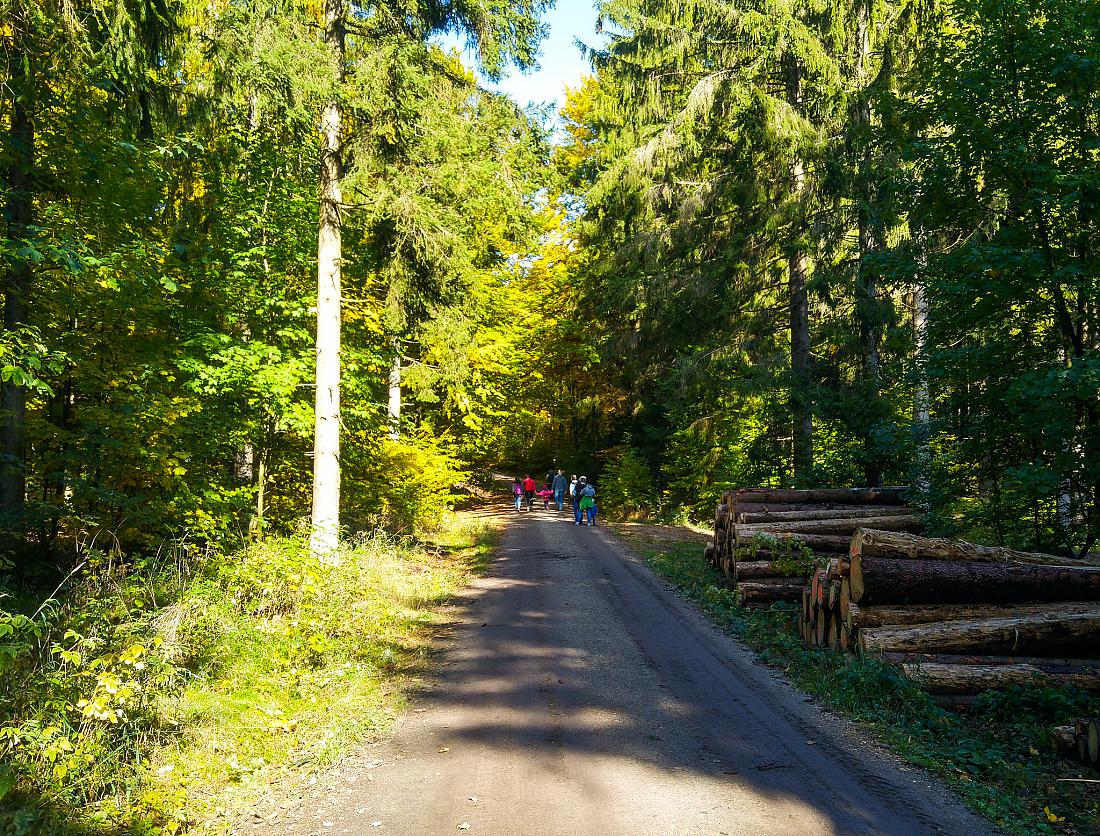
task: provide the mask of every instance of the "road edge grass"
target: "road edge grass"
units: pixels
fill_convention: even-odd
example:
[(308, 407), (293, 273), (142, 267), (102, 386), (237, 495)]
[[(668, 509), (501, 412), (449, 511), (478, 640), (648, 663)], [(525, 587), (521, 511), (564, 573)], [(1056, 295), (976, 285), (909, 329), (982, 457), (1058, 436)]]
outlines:
[(23, 659), (21, 693), (4, 692), (1, 777), (0, 833), (135, 834), (230, 833), (245, 820), (266, 820), (295, 802), (304, 784), (364, 742), (385, 736), (427, 667), (437, 632), (446, 624), (448, 602), (488, 565), (502, 533), (499, 520), (460, 513), (431, 535), (397, 538), (378, 534), (351, 540), (332, 564), (317, 563), (301, 539), (273, 539), (209, 561), (178, 583), (162, 577), (164, 568), (101, 578), (72, 591), (55, 619), (44, 621), (36, 645), (45, 650)]
[(1097, 779), (1097, 771), (1061, 759), (1053, 749), (1049, 729), (1078, 717), (1100, 715), (1100, 699), (1066, 689), (1022, 688), (984, 694), (966, 713), (939, 708), (930, 697), (892, 667), (868, 658), (805, 647), (793, 631), (791, 614), (778, 609), (754, 610), (742, 608), (721, 574), (706, 562), (699, 539), (657, 539), (632, 528), (611, 524), (611, 532), (684, 598), (696, 605), (709, 620), (742, 641), (764, 665), (780, 670), (792, 685), (870, 731), (875, 741), (910, 763), (936, 774), (972, 809), (1010, 834), (1064, 833), (1100, 834), (1100, 797), (1095, 784), (1057, 779)]

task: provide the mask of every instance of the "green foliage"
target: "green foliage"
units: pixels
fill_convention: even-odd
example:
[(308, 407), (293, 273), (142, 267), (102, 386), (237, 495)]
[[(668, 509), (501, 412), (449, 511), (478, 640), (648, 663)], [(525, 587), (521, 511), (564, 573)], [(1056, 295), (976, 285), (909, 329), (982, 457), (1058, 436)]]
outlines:
[(824, 568), (828, 561), (815, 556), (812, 550), (800, 541), (778, 540), (776, 538), (758, 534), (753, 536), (748, 544), (739, 548), (738, 559), (754, 560), (756, 552), (766, 548), (770, 554), (769, 558), (784, 575), (807, 577), (817, 568)]
[(107, 556), (90, 567), (60, 601), (48, 601), (31, 617), (13, 608), (0, 610), (0, 748), (0, 832), (66, 832), (59, 828), (87, 825), (89, 832), (171, 833), (253, 801), (259, 785), (291, 764), (312, 768), (329, 763), (351, 744), (386, 727), (401, 701), (396, 681), (421, 663), (423, 638), (434, 619), (433, 612), (480, 563), (488, 542), (483, 530), (453, 527), (431, 549), (382, 535), (362, 538), (341, 553), (338, 564), (319, 564), (298, 539), (272, 539), (229, 555), (196, 555), (183, 548), (128, 568)]
[(468, 475), (461, 462), (433, 439), (423, 435), (415, 439), (398, 441), (386, 439), (370, 452), (368, 461), (361, 462), (356, 469), (357, 479), (350, 484), (346, 501), (349, 507), (347, 518), (352, 526), (367, 530), (379, 528), (408, 534), (437, 530), (447, 517), (456, 497), (454, 487), (466, 480)]

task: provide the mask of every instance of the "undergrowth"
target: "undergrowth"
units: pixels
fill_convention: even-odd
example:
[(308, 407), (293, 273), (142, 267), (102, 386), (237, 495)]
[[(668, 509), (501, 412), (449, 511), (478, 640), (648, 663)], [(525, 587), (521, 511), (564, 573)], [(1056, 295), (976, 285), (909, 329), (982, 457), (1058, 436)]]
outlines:
[(1073, 690), (1032, 687), (985, 693), (965, 711), (947, 711), (888, 664), (850, 654), (834, 654), (804, 647), (793, 629), (791, 613), (778, 610), (749, 610), (738, 606), (735, 592), (724, 585), (724, 578), (704, 560), (702, 545), (691, 543), (634, 542), (652, 569), (675, 585), (681, 594), (698, 605), (713, 621), (733, 632), (767, 664), (783, 670), (792, 683), (840, 712), (872, 728), (879, 740), (909, 761), (942, 776), (971, 807), (1011, 834), (1065, 833), (1100, 834), (1100, 796), (1094, 783), (1057, 780), (1069, 778), (1098, 779), (1097, 772), (1059, 757), (1053, 749), (1049, 730), (1076, 717), (1100, 715), (1100, 699)]
[(488, 530), (454, 527), (430, 544), (378, 535), (351, 542), (332, 566), (315, 561), (301, 540), (271, 540), (229, 555), (178, 553), (130, 563), (99, 554), (79, 570), (67, 590), (39, 606), (5, 598), (0, 605), (0, 834), (178, 834), (200, 827), (207, 832), (226, 832), (258, 796), (282, 781), (327, 766), (358, 741), (381, 732), (401, 708), (407, 678), (421, 666), (439, 606), (481, 566), (490, 548)]

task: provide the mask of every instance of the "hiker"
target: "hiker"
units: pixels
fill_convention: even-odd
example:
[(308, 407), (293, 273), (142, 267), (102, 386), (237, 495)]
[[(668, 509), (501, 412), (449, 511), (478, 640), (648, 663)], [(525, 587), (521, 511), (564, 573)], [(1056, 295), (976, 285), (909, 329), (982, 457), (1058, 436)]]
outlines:
[(544, 502), (544, 510), (549, 510), (549, 502), (553, 497), (553, 492), (547, 488), (542, 489), (535, 494)]
[(512, 490), (514, 498), (515, 508), (517, 512), (521, 509), (521, 503), (523, 499), (523, 485), (518, 476), (515, 476), (513, 483)]
[(532, 510), (532, 505), (535, 493), (536, 484), (533, 478), (529, 474), (525, 476), (523, 484), (523, 494), (528, 511)]
[(586, 514), (587, 519), (585, 525), (591, 527), (595, 526), (596, 509), (595, 496), (595, 489), (593, 485), (586, 483), (581, 492), (580, 510)]
[(572, 495), (572, 502), (574, 514), (574, 525), (581, 525), (583, 514), (581, 507), (582, 494), (587, 483), (587, 478), (582, 476), (576, 481)]
[(553, 480), (555, 473), (554, 469), (552, 468), (547, 471), (545, 482), (545, 489), (552, 491)]
[(563, 504), (566, 487), (566, 479), (562, 470), (558, 469), (552, 481), (552, 487), (554, 500), (558, 511), (561, 512), (563, 509)]

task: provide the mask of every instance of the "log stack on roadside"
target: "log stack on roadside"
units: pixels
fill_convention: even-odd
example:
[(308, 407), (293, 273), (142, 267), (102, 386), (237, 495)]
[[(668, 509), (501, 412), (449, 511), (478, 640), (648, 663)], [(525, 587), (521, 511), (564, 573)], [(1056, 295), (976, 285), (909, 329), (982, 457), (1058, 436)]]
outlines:
[(923, 526), (923, 516), (905, 505), (906, 487), (799, 490), (743, 489), (724, 493), (717, 508), (713, 540), (706, 548), (706, 558), (725, 575), (731, 585), (740, 591), (742, 603), (748, 606), (768, 606), (777, 602), (797, 603), (801, 600), (806, 572), (812, 562), (846, 553), (851, 533), (873, 521), (877, 527), (904, 532), (919, 532)]
[(1100, 567), (1088, 561), (916, 536), (903, 532), (860, 528), (852, 536), (847, 554), (830, 559), (827, 567), (814, 573), (803, 593), (798, 629), (807, 643), (838, 650), (858, 650), (894, 665), (944, 702), (965, 702), (983, 690), (1033, 682), (1069, 686), (1100, 693)]

